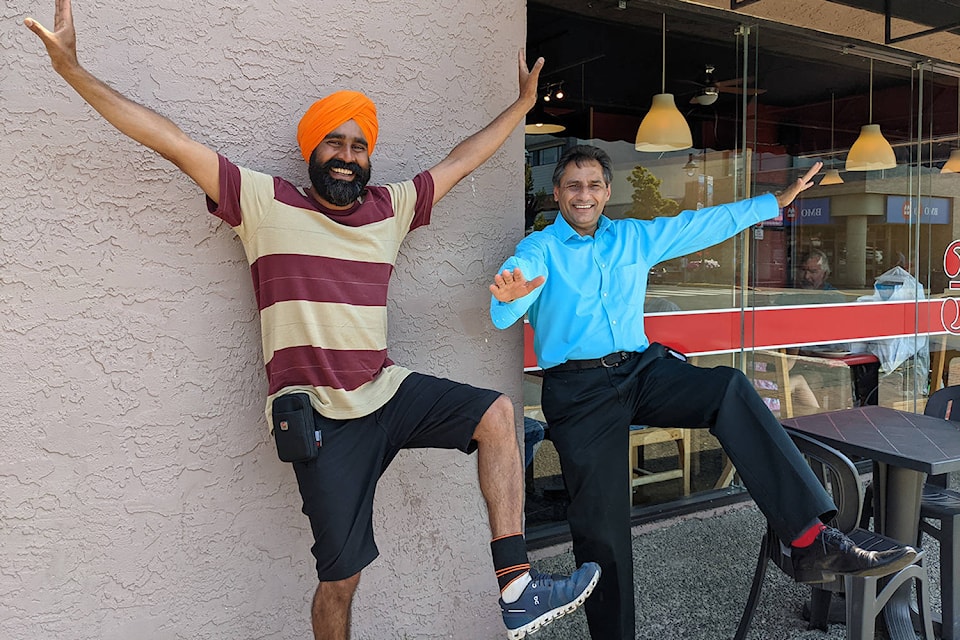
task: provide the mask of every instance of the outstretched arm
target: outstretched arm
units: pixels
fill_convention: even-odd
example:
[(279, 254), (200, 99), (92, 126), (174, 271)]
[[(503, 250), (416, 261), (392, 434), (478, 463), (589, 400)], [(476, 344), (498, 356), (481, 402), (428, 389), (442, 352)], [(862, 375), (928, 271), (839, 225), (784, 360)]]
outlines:
[(468, 175), (493, 155), (536, 103), (539, 77), (544, 61), (542, 57), (536, 61), (532, 69), (528, 69), (524, 53), (521, 49), (518, 56), (520, 94), (516, 101), (484, 128), (458, 144), (445, 159), (429, 170), (434, 182), (434, 205), (462, 179)]
[(31, 18), (26, 18), (23, 23), (40, 38), (47, 50), (53, 69), (89, 104), (122, 133), (153, 150), (172, 162), (199, 185), (208, 196), (216, 202), (219, 197), (219, 162), (216, 152), (190, 138), (171, 121), (146, 107), (132, 101), (110, 87), (87, 71), (77, 60), (76, 37), (70, 0), (57, 0), (53, 33)]

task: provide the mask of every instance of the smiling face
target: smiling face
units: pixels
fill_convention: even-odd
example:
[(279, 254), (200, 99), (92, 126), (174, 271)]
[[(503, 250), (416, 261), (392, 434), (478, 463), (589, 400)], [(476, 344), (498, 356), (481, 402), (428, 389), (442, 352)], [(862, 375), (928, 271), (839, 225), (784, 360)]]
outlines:
[(565, 167), (557, 185), (554, 186), (554, 199), (558, 203), (561, 214), (568, 224), (581, 235), (593, 235), (597, 228), (599, 218), (611, 194), (610, 185), (605, 181), (601, 164), (595, 160), (584, 160), (579, 165), (575, 162), (571, 162)]
[(326, 135), (313, 152), (309, 166), (309, 176), (314, 189), (314, 196), (323, 204), (334, 209), (347, 209), (360, 197), (370, 178), (371, 173), (367, 142), (362, 131), (354, 120), (350, 120)]

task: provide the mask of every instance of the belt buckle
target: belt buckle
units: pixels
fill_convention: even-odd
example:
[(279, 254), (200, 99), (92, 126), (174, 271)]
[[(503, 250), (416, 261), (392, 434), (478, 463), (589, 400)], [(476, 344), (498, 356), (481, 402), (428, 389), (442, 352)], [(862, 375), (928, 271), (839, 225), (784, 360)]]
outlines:
[[(626, 359), (622, 351), (613, 354), (609, 354), (601, 358), (600, 359), (601, 366), (605, 368), (614, 368), (618, 366)], [(612, 363), (608, 363), (606, 359), (612, 356), (619, 358), (617, 361)]]

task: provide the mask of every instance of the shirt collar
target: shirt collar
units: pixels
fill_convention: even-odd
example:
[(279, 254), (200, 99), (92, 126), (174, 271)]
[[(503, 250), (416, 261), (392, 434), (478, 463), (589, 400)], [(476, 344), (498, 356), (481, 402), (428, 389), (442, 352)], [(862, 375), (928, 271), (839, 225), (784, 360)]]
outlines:
[[(559, 211), (553, 223), (544, 229), (549, 231), (559, 239), (564, 242), (581, 237), (579, 233), (571, 227)], [(598, 218), (598, 228), (594, 236), (604, 232), (610, 227), (611, 223), (610, 219), (603, 215)]]

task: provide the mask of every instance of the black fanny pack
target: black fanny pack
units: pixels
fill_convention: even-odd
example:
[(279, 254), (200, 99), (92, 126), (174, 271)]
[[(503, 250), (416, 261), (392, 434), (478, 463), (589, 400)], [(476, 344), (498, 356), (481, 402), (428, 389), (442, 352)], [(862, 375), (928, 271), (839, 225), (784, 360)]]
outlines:
[(307, 462), (317, 458), (322, 443), (321, 432), (316, 427), (313, 409), (308, 395), (304, 393), (293, 393), (275, 397), (272, 407), (273, 432), (279, 458), (285, 462)]

